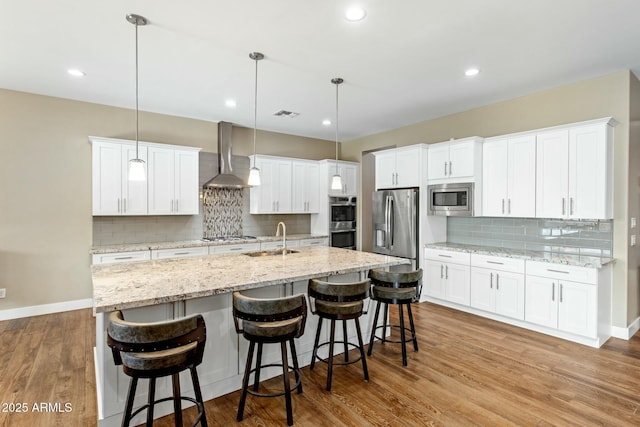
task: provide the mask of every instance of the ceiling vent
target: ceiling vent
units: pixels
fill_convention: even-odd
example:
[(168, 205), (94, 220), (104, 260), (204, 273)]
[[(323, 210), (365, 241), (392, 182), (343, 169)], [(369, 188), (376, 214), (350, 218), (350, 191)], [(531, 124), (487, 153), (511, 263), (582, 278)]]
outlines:
[(275, 111), (274, 116), (293, 118), (297, 117), (300, 113), (293, 112), (285, 110), (280, 110), (276, 112)]

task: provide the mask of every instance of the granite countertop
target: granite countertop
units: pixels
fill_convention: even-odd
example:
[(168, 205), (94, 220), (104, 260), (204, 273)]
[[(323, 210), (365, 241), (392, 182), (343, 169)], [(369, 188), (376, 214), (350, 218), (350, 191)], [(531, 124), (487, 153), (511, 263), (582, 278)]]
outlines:
[(92, 271), (94, 312), (98, 313), (121, 309), (134, 308), (172, 302), (248, 289), (307, 280), (311, 278), (343, 274), (408, 263), (406, 259), (371, 253), (322, 246), (295, 248), (300, 252), (284, 255), (253, 257), (243, 254), (228, 254), (210, 255), (188, 258), (144, 261), (116, 264), (92, 265)]
[[(215, 242), (202, 240), (170, 241), (166, 242), (142, 243), (135, 243), (115, 245), (111, 245), (95, 246), (91, 248), (90, 254), (102, 254), (119, 252), (142, 251), (160, 249), (175, 249), (188, 247), (207, 246), (216, 246), (238, 244), (267, 242), (281, 240), (283, 237), (269, 236), (257, 236), (256, 238), (248, 239), (242, 239), (227, 241), (219, 241)], [(287, 240), (298, 240), (310, 238), (328, 238), (328, 235), (306, 234), (295, 234), (291, 235), (287, 235)]]
[(583, 255), (572, 253), (568, 253), (566, 248), (562, 247), (554, 247), (549, 251), (540, 251), (513, 249), (498, 247), (471, 245), (443, 242), (439, 243), (426, 244), (425, 248), (439, 249), (496, 256), (529, 260), (576, 266), (600, 268), (616, 260), (610, 257), (603, 257), (588, 255)]

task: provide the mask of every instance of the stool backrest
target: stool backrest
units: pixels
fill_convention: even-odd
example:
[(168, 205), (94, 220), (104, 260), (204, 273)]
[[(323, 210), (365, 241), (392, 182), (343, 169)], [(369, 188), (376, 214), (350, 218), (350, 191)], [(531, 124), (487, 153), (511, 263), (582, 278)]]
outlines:
[(198, 314), (174, 320), (149, 323), (137, 323), (125, 321), (121, 311), (113, 311), (109, 317), (107, 343), (112, 349), (115, 364), (119, 365), (123, 363), (119, 352), (133, 352), (137, 353), (150, 352), (172, 349), (193, 343), (197, 343), (195, 353), (194, 364), (199, 365), (202, 361), (206, 338), (206, 328), (203, 316)]
[(374, 287), (375, 286), (380, 286), (392, 288), (416, 288), (416, 294), (412, 301), (419, 301), (422, 285), (422, 280), (423, 272), (421, 268), (416, 270), (407, 272), (393, 272), (381, 270), (369, 270), (369, 277)]
[(296, 337), (303, 336), (306, 320), (307, 310), (307, 306), (305, 298), (302, 294), (285, 297), (268, 299), (260, 299), (247, 296), (239, 292), (233, 292), (233, 311), (234, 321), (237, 333), (243, 333), (241, 321), (262, 322), (275, 322), (292, 319), (299, 318), (300, 322)]
[[(342, 283), (336, 283), (328, 282), (317, 279), (310, 279), (308, 283), (308, 294), (310, 301), (312, 312), (315, 312), (315, 306), (313, 303), (313, 299), (332, 302), (350, 302), (363, 301), (369, 297), (371, 282), (369, 279), (360, 282)], [(366, 313), (367, 309), (363, 311)]]

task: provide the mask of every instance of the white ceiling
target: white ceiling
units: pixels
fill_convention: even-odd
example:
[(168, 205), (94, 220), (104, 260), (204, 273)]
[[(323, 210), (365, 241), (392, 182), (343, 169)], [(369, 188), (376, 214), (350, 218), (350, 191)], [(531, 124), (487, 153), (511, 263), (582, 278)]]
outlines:
[[(141, 110), (253, 127), (255, 63), (247, 55), (258, 50), (267, 57), (259, 63), (258, 129), (333, 140), (335, 129), (321, 125), (322, 119), (335, 117), (335, 86), (329, 81), (338, 75), (346, 81), (340, 88), (340, 140), (347, 140), (629, 68), (640, 76), (640, 0), (271, 0), (106, 0), (0, 0), (0, 87), (15, 90), (129, 108), (135, 107), (135, 29), (124, 17), (128, 12), (143, 15), (151, 24), (139, 28), (139, 89)], [(365, 20), (351, 24), (342, 17), (345, 7), (360, 3), (368, 12)], [(65, 71), (73, 67), (87, 72), (85, 78), (71, 78)], [(301, 113), (294, 119), (272, 116), (282, 109)], [(464, 77), (464, 69), (476, 65), (482, 72), (475, 78)], [(238, 100), (235, 110), (224, 106), (229, 97)]]

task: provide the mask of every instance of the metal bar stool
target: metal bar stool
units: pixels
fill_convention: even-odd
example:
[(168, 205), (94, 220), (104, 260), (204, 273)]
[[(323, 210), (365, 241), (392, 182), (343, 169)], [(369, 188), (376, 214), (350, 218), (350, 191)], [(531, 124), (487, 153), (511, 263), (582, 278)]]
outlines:
[[(295, 377), (294, 387), (300, 395), (303, 390), (294, 339), (303, 335), (305, 326), (307, 309), (306, 301), (304, 295), (296, 295), (287, 297), (271, 299), (257, 299), (246, 296), (238, 292), (233, 292), (233, 312), (236, 331), (241, 334), (250, 342), (242, 385), (242, 392), (237, 415), (237, 420), (242, 421), (247, 395), (251, 394), (259, 397), (270, 397), (285, 396), (287, 420), (288, 425), (293, 425), (293, 418), (291, 396), (291, 386), (289, 378), (289, 369), (293, 370)], [(259, 392), (260, 374), (261, 369), (267, 367), (281, 367), (283, 371), (283, 392), (267, 394)], [(282, 364), (262, 364), (263, 343), (280, 343)], [(286, 343), (289, 343), (293, 366), (289, 366)], [(257, 343), (258, 347), (255, 368), (252, 368), (254, 351)], [(252, 373), (254, 374), (253, 388), (249, 390), (249, 380)]]
[[(391, 272), (379, 270), (372, 270), (368, 273), (372, 283), (371, 298), (377, 302), (368, 351), (368, 356), (372, 355), (375, 337), (380, 339), (382, 343), (388, 342), (401, 344), (403, 366), (407, 366), (407, 358), (406, 345), (407, 341), (406, 332), (410, 333), (410, 339), (413, 343), (414, 350), (418, 352), (418, 345), (410, 303), (419, 301), (421, 290), (422, 269), (409, 272)], [(387, 325), (389, 304), (399, 305), (399, 325)], [(400, 340), (391, 340), (386, 338), (387, 327), (399, 329), (400, 335)], [(381, 304), (384, 304), (383, 325), (378, 327), (378, 321)], [(406, 307), (411, 328), (405, 328), (404, 312), (403, 307)], [(384, 328), (381, 336), (375, 335), (378, 328)]]
[[(206, 337), (205, 321), (201, 315), (195, 315), (175, 320), (151, 323), (135, 323), (125, 321), (121, 310), (110, 313), (108, 329), (107, 344), (111, 347), (115, 365), (123, 365), (123, 372), (131, 377), (122, 426), (128, 426), (134, 416), (147, 409), (147, 426), (152, 426), (154, 415), (154, 404), (172, 400), (174, 405), (175, 427), (182, 427), (182, 414), (181, 401), (185, 400), (196, 404), (199, 414), (191, 427), (199, 423), (203, 427), (207, 427), (207, 420), (196, 368), (202, 361)], [(137, 384), (140, 378), (149, 379), (149, 388), (148, 403), (133, 411), (133, 406)], [(173, 396), (156, 400), (155, 395), (156, 378), (172, 376)], [(180, 395), (179, 373), (187, 369), (190, 371), (196, 399)]]
[[(366, 313), (364, 302), (369, 296), (370, 281), (368, 279), (360, 282), (350, 283), (331, 283), (311, 278), (308, 283), (308, 295), (312, 313), (319, 316), (310, 368), (313, 369), (317, 360), (327, 363), (328, 369), (326, 390), (331, 392), (333, 365), (348, 365), (361, 361), (365, 381), (369, 380), (365, 354), (359, 319), (362, 314)], [(340, 362), (334, 360), (335, 328), (336, 320), (342, 320), (343, 340), (338, 342), (344, 344), (344, 361)], [(329, 342), (319, 343), (323, 319), (331, 320)], [(356, 328), (358, 343), (357, 345), (348, 341), (347, 328), (347, 320), (353, 319)], [(326, 360), (317, 355), (318, 349), (329, 344), (329, 353)], [(360, 357), (349, 361), (349, 346), (359, 349)]]

